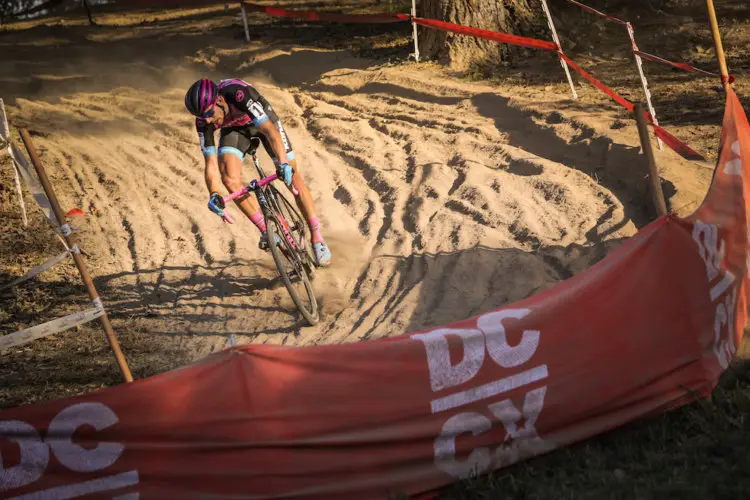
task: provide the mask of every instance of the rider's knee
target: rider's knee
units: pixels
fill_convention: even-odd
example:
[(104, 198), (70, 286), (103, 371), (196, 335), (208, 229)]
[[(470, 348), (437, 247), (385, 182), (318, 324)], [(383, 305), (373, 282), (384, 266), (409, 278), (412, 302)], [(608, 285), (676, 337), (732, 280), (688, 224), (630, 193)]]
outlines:
[(237, 177), (229, 175), (222, 175), (222, 182), (226, 188), (232, 191), (236, 191), (242, 187), (241, 179), (237, 175)]

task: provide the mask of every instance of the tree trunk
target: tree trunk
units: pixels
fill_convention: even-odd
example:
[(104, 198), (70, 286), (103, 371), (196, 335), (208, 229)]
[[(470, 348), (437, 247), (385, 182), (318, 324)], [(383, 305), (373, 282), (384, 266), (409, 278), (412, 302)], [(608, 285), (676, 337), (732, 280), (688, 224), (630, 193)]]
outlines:
[[(420, 17), (445, 21), (472, 27), (515, 34), (523, 34), (524, 29), (528, 26), (535, 15), (527, 0), (421, 0), (421, 7), (416, 14)], [(479, 70), (497, 64), (509, 55), (511, 48), (507, 45), (437, 30), (420, 28), (419, 36), (420, 52), (425, 58), (436, 59), (458, 70)]]

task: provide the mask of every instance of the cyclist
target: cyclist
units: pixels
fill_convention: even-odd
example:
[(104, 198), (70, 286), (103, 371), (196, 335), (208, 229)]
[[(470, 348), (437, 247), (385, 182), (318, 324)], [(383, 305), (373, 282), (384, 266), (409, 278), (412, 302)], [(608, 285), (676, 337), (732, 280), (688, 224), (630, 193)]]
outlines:
[[(293, 149), (280, 120), (269, 103), (251, 84), (239, 79), (223, 79), (217, 84), (205, 77), (192, 84), (185, 96), (185, 106), (190, 113), (197, 117), (195, 124), (205, 162), (205, 180), (210, 195), (208, 207), (213, 212), (220, 216), (224, 207), (223, 199), (218, 193), (221, 181), (231, 193), (243, 187), (240, 173), (244, 156), (251, 147), (251, 139), (257, 137), (273, 160), (279, 177), (295, 195), (295, 201), (307, 220), (311, 233), (311, 238), (317, 265), (326, 266), (331, 262), (331, 253), (321, 233), (311, 194), (300, 173)], [(261, 232), (259, 247), (267, 252), (268, 246), (265, 221), (256, 199), (250, 195), (235, 199), (236, 204)], [(217, 151), (214, 134), (220, 128), (219, 146)]]

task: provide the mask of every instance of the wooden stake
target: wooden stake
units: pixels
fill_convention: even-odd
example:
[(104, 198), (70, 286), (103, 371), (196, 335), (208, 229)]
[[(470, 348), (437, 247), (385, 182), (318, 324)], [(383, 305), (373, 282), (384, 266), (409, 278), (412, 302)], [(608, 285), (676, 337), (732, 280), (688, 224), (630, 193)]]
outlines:
[(250, 40), (249, 29), (247, 20), (247, 16), (245, 4), (244, 2), (241, 2), (241, 14), (244, 28), (246, 41), (249, 42)]
[(635, 119), (636, 119), (642, 149), (647, 161), (649, 174), (650, 186), (654, 207), (659, 217), (667, 216), (666, 205), (661, 184), (661, 180), (657, 169), (647, 124), (643, 108), (640, 103), (635, 103), (634, 108)]
[[(68, 246), (72, 247), (76, 243), (69, 226), (66, 222), (66, 217), (60, 206), (45, 170), (39, 159), (27, 130), (23, 129), (20, 133), (32, 163), (36, 170), (45, 193), (50, 201), (53, 210), (58, 221), (62, 224), (61, 230)], [(100, 316), (108, 341), (117, 361), (121, 372), (126, 382), (132, 382), (133, 378), (106, 313)], [(72, 253), (73, 257), (89, 296), (92, 301), (100, 301), (98, 293), (88, 272), (82, 256), (78, 253)]]
[(719, 28), (717, 19), (714, 7), (713, 0), (707, 0), (707, 5), (712, 32), (717, 56), (722, 77), (722, 82), (725, 88), (729, 84), (728, 80), (729, 76)]
[(82, 0), (85, 9), (91, 26), (95, 25), (90, 8), (90, 7), (87, 0)]

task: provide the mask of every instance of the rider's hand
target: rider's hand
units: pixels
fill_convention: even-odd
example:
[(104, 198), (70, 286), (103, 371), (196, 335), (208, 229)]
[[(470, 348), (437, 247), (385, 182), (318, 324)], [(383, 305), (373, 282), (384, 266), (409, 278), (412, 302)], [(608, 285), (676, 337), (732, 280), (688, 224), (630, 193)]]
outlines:
[(211, 193), (208, 204), (208, 207), (211, 211), (220, 216), (223, 217), (224, 215), (223, 209), (225, 208), (225, 204), (222, 197), (217, 193)]
[(278, 178), (283, 180), (287, 186), (291, 186), (294, 172), (293, 168), (287, 163), (280, 163), (277, 167), (277, 171), (276, 171)]

